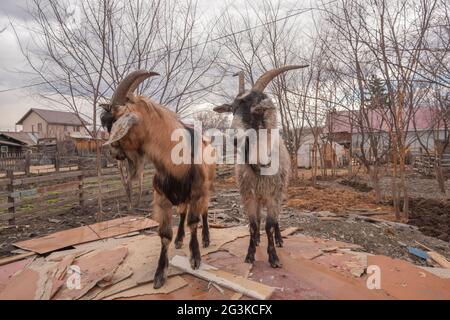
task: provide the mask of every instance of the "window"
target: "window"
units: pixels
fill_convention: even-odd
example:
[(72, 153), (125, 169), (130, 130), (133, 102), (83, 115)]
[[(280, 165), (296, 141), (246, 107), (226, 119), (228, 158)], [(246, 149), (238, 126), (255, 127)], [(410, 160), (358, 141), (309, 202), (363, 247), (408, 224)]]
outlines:
[(34, 127), (34, 125), (32, 125), (32, 133), (34, 133), (35, 132)]
[(1, 146), (0, 151), (2, 153), (7, 153), (8, 151), (8, 146)]
[(74, 129), (74, 131), (79, 132), (80, 132), (80, 126), (75, 126)]
[(38, 128), (38, 132), (42, 132), (42, 123), (38, 123), (37, 128)]
[(64, 132), (67, 132), (68, 128), (67, 125), (64, 125)]

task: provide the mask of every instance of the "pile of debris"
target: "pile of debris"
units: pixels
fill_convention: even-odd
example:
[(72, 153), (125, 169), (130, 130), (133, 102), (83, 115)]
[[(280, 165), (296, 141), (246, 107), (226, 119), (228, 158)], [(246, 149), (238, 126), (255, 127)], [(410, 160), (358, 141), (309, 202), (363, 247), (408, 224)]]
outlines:
[(158, 225), (155, 221), (141, 217), (125, 217), (88, 226), (62, 231), (45, 237), (19, 242), (14, 245), (19, 248), (16, 256), (0, 260), (0, 299), (86, 299), (90, 300), (107, 299), (450, 299), (450, 269), (436, 268), (421, 268), (404, 261), (362, 252), (358, 245), (306, 236), (298, 233), (298, 228), (289, 228), (283, 231), (284, 247), (277, 251), (284, 267), (273, 270), (267, 262), (266, 241), (264, 235), (256, 253), (256, 262), (252, 265), (243, 262), (248, 246), (248, 227), (211, 228), (211, 246), (201, 249), (203, 266), (198, 270), (192, 270), (188, 262), (189, 250), (187, 244), (181, 249), (170, 249), (169, 279), (162, 288), (155, 290), (152, 283), (160, 251), (160, 240), (154, 229)]

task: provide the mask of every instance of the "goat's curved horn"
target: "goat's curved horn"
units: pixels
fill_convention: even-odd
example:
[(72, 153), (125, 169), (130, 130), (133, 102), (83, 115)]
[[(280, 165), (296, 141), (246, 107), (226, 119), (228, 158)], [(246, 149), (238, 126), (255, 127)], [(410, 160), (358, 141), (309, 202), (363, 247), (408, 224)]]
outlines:
[(282, 73), (290, 70), (304, 68), (309, 66), (307, 65), (289, 65), (291, 66), (286, 66), (278, 68), (273, 69), (266, 72), (262, 75), (260, 77), (255, 83), (252, 89), (254, 91), (263, 92), (264, 90), (267, 86), (274, 78)]
[(118, 105), (124, 105), (127, 101), (127, 97), (137, 89), (138, 85), (148, 78), (152, 76), (160, 75), (158, 73), (144, 70), (138, 70), (133, 72), (128, 75), (121, 81), (119, 83), (114, 93), (110, 103), (111, 106)]

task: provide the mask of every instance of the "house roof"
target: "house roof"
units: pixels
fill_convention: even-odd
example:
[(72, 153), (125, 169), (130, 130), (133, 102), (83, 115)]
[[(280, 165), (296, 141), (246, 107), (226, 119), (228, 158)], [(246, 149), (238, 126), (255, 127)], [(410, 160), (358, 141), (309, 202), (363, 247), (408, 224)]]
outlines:
[(21, 132), (16, 132), (2, 131), (0, 134), (13, 139), (29, 146), (32, 146), (37, 144), (37, 140), (39, 139), (39, 135), (37, 133)]
[(52, 124), (75, 125), (82, 125), (83, 123), (75, 113), (71, 112), (59, 111), (42, 109), (32, 108), (15, 124), (22, 125), (24, 120), (33, 112), (37, 114), (47, 122), (47, 123)]
[[(409, 119), (408, 127), (408, 131), (415, 131), (413, 130), (423, 131), (433, 129), (443, 129), (444, 125), (443, 121), (436, 122), (436, 113), (434, 109), (430, 107), (421, 107), (416, 109)], [(359, 115), (358, 110), (348, 111), (338, 111), (330, 113), (327, 116), (325, 130), (328, 132), (351, 132), (351, 123), (356, 120)], [(389, 112), (384, 118), (377, 110), (370, 110), (368, 113), (368, 117), (371, 129), (376, 130), (388, 131), (388, 125), (386, 121), (386, 117), (391, 117)], [(356, 122), (354, 122), (353, 132), (358, 132), (359, 130)]]
[(0, 138), (0, 145), (5, 145), (18, 147), (22, 147), (22, 144), (16, 143), (9, 141), (1, 140)]

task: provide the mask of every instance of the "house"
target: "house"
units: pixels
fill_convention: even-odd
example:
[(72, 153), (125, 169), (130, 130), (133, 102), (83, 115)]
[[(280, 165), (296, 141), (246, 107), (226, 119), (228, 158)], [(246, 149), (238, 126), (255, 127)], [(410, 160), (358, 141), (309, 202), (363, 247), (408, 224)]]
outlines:
[(345, 166), (348, 162), (348, 158), (346, 150), (343, 146), (335, 142), (326, 140), (326, 136), (323, 134), (324, 130), (323, 128), (317, 128), (318, 141), (317, 150), (314, 149), (314, 133), (312, 128), (303, 128), (301, 138), (301, 144), (297, 152), (297, 166), (301, 168), (310, 168), (314, 166), (314, 162), (317, 161), (317, 166), (328, 168)]
[[(365, 150), (370, 158), (369, 133), (375, 135), (378, 140), (378, 151), (386, 151), (389, 146), (389, 126), (387, 122), (390, 117), (390, 113), (381, 114), (380, 110), (371, 110), (367, 112), (367, 121), (363, 121), (366, 127), (362, 128), (358, 125), (358, 121), (360, 114), (358, 110), (342, 110), (328, 113), (326, 118), (325, 133), (330, 140), (352, 149), (352, 153), (356, 155), (362, 151), (361, 146)], [(407, 152), (413, 157), (417, 156), (423, 153), (423, 145), (429, 150), (435, 149), (435, 142), (440, 142), (444, 140), (445, 136), (450, 134), (445, 132), (445, 127), (442, 121), (435, 121), (436, 117), (433, 108), (423, 106), (414, 110), (405, 129), (405, 133)]]
[(84, 124), (76, 114), (72, 112), (59, 111), (31, 108), (16, 124), (22, 126), (22, 132), (38, 133), (41, 139), (55, 139), (59, 141), (64, 140), (68, 137), (71, 132), (78, 132), (81, 134), (87, 134), (87, 130), (85, 129)]
[(2, 155), (11, 154), (19, 155), (26, 151), (31, 149), (36, 146), (39, 138), (37, 134), (22, 132), (14, 132), (4, 131), (0, 133), (0, 151)]

